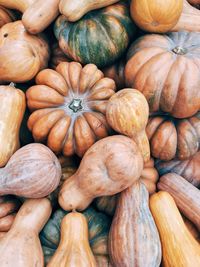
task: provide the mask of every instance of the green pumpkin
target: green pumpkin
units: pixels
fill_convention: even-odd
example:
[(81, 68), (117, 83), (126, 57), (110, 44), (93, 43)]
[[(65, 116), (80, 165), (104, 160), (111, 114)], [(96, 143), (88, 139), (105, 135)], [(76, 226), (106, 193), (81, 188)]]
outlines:
[[(108, 255), (108, 246), (107, 248), (108, 235), (111, 223), (111, 218), (104, 214), (100, 212), (98, 212), (94, 209), (90, 207), (83, 212), (88, 222), (89, 232), (89, 237), (90, 245), (95, 256), (99, 255)], [(57, 209), (53, 214), (43, 229), (40, 235), (40, 238), (44, 254), (45, 264), (47, 264), (55, 252), (59, 244), (60, 238), (60, 228), (61, 222), (63, 218), (68, 212), (61, 209)]]
[(126, 2), (120, 2), (98, 10), (92, 11), (88, 13), (78, 21), (73, 23), (67, 21), (63, 15), (59, 16), (54, 25), (54, 32), (56, 37), (59, 41), (59, 46), (68, 57), (83, 64), (93, 63), (99, 67), (103, 67), (111, 64), (117, 60), (126, 50), (131, 40), (135, 33), (136, 29), (130, 17), (129, 10), (129, 4)]

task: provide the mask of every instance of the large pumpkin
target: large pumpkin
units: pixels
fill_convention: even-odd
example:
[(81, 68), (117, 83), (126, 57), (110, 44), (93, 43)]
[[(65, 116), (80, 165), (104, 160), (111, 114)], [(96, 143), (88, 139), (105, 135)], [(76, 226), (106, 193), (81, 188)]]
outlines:
[(95, 141), (108, 135), (108, 127), (104, 116), (108, 99), (114, 94), (115, 84), (113, 80), (104, 77), (103, 73), (93, 64), (88, 64), (83, 68), (79, 63), (73, 62), (70, 63), (66, 62), (58, 64), (56, 71), (49, 69), (44, 70), (39, 73), (36, 78), (36, 85), (29, 88), (26, 93), (28, 106), (31, 110), (35, 110), (29, 118), (28, 122), (28, 126), (32, 133), (35, 141), (40, 142), (47, 141), (47, 145), (56, 153), (62, 152), (66, 157), (75, 153), (82, 157), (86, 151)]
[(127, 86), (140, 90), (145, 96), (149, 104), (151, 113), (160, 110), (169, 113), (174, 117), (181, 118), (189, 117), (195, 114), (200, 108), (200, 33), (176, 32), (178, 33), (170, 33), (167, 35), (158, 35), (154, 34), (144, 36), (137, 40), (130, 48), (128, 55), (128, 61), (125, 68), (125, 78)]
[(128, 4), (121, 2), (107, 7), (105, 8), (89, 12), (81, 19), (74, 23), (67, 21), (66, 17), (62, 15), (56, 21), (54, 28), (55, 37), (59, 40), (59, 46), (69, 58), (84, 64), (93, 63), (100, 67), (110, 64), (120, 57), (125, 51), (135, 31), (135, 27), (129, 15), (129, 11)]
[(200, 111), (195, 115), (188, 119), (174, 119), (168, 116), (153, 116), (150, 118), (146, 128), (146, 132), (150, 142), (152, 156), (159, 159), (167, 161), (173, 159), (176, 155), (178, 159), (183, 160), (187, 159), (194, 155), (199, 149), (200, 145)]

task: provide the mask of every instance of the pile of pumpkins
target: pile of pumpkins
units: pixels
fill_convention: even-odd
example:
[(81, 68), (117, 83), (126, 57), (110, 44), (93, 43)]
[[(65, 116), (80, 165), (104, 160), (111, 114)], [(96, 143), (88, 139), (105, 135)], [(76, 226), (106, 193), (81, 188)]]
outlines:
[(200, 0), (61, 0), (0, 0), (0, 267), (200, 267), (200, 262), (200, 9)]

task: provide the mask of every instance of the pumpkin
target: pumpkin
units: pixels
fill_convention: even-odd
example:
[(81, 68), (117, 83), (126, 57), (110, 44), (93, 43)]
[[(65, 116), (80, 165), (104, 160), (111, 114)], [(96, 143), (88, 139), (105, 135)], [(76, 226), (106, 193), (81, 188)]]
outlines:
[[(123, 55), (135, 33), (135, 27), (129, 15), (129, 3), (121, 2), (101, 9), (89, 12), (82, 18), (76, 22), (72, 23), (63, 15), (59, 16), (54, 25), (54, 32), (60, 47), (67, 56), (75, 61), (80, 62), (84, 64), (93, 63), (99, 67), (104, 67), (113, 63)], [(85, 3), (85, 1), (78, 1), (78, 3)], [(75, 2), (69, 1), (73, 4)], [(79, 13), (73, 13), (74, 15)]]
[(32, 266), (43, 267), (44, 265), (44, 259), (40, 242), (39, 237), (39, 233), (50, 216), (51, 212), (51, 205), (48, 199), (42, 198), (44, 199), (34, 199), (26, 200), (22, 206), (17, 214), (16, 218), (9, 232), (0, 239), (0, 257), (1, 267), (9, 267), (13, 266), (18, 267), (34, 267)]
[(161, 191), (151, 196), (150, 201), (150, 208), (160, 235), (161, 243), (162, 244), (163, 264), (166, 267), (170, 267), (174, 266), (179, 267), (194, 267), (200, 266), (200, 246), (188, 230), (184, 223), (180, 213), (172, 197), (167, 192)]
[(174, 0), (162, 1), (153, 0), (149, 1), (141, 0), (132, 0), (130, 8), (131, 16), (136, 24), (142, 29), (146, 31), (162, 33), (170, 31), (176, 24), (178, 20), (181, 15), (183, 7), (183, 0)]
[(158, 232), (154, 221), (149, 209), (149, 195), (145, 186), (141, 182), (137, 182), (120, 194), (115, 214), (112, 223), (109, 235), (109, 254), (113, 265), (119, 267), (159, 267), (161, 262), (161, 247)]
[(49, 65), (50, 63), (50, 68), (54, 69), (55, 71), (57, 66), (57, 65), (62, 62), (69, 62), (71, 61), (64, 53), (60, 48), (58, 45), (58, 43), (54, 43), (52, 47), (51, 48), (51, 55)]
[(1, 123), (0, 132), (0, 167), (4, 167), (14, 152), (18, 149), (20, 145), (19, 140), (19, 132), (21, 123), (24, 115), (26, 103), (25, 101), (25, 97), (24, 93), (20, 90), (13, 87), (12, 85), (8, 86), (3, 86), (3, 84), (0, 88), (0, 125)]
[(156, 35), (158, 34), (145, 35), (132, 44), (128, 52), (128, 60), (125, 69), (125, 79), (127, 86), (138, 89), (139, 91), (143, 93), (147, 100), (150, 108), (150, 112), (163, 111), (168, 113), (177, 118), (185, 118), (194, 115), (200, 108), (200, 93), (199, 89), (200, 81), (200, 70), (197, 64), (200, 64), (200, 60), (198, 56), (198, 51), (200, 44), (200, 33), (176, 32), (178, 33), (170, 33), (167, 35)]
[(5, 167), (0, 169), (0, 196), (4, 195), (11, 194), (18, 196), (29, 198), (38, 198), (46, 196), (56, 189), (60, 181), (61, 173), (61, 168), (60, 164), (58, 160), (51, 150), (45, 146), (41, 144), (34, 143), (25, 146), (21, 148), (16, 152), (12, 156)]
[(187, 159), (194, 155), (199, 149), (200, 145), (200, 111), (197, 114), (187, 119), (174, 119), (168, 116), (152, 116), (149, 120), (147, 125), (146, 130), (147, 135), (150, 142), (152, 156), (159, 159), (167, 161), (171, 160), (176, 157), (181, 160)]
[(189, 3), (194, 4), (200, 4), (200, 2), (196, 1), (191, 1), (183, 0), (183, 10), (181, 15), (177, 23), (173, 29), (171, 30), (174, 31), (181, 31), (186, 30), (184, 31), (199, 32), (200, 30), (200, 24), (199, 20), (200, 16), (200, 11), (196, 8), (190, 5)]
[(46, 1), (40, 0), (0, 0), (0, 5), (13, 9), (19, 10), (23, 14), (22, 19), (22, 21), (27, 31), (28, 31), (33, 34), (36, 34), (41, 32), (57, 17), (59, 13), (58, 9), (59, 1), (61, 0), (44, 0)]
[(7, 9), (2, 6), (0, 6), (0, 28), (5, 24), (6, 24), (15, 20), (16, 19), (15, 17), (14, 12), (10, 11), (11, 10)]
[(100, 140), (88, 149), (84, 156), (76, 173), (64, 182), (59, 193), (59, 203), (62, 208), (69, 211), (74, 209), (83, 210), (93, 201), (93, 199), (100, 196), (113, 195), (122, 191), (139, 179), (143, 169), (143, 161), (142, 156), (135, 142), (129, 138), (124, 136), (117, 135), (104, 138), (105, 139)]
[(135, 90), (128, 88), (121, 90), (112, 96), (109, 101), (107, 106), (106, 113), (106, 118), (110, 126), (116, 131), (120, 133), (128, 136), (132, 138), (136, 142), (140, 149), (143, 156), (144, 162), (146, 162), (150, 159), (150, 155), (149, 144), (148, 139), (146, 135), (145, 128), (148, 120), (149, 110), (147, 102), (144, 96), (137, 90)]
[[(111, 223), (111, 219), (103, 213), (95, 211), (92, 207), (90, 207), (84, 211), (83, 210), (83, 214), (86, 218), (88, 223), (89, 231), (89, 240), (91, 248), (93, 252), (96, 257), (107, 257), (108, 255), (107, 241), (109, 228)], [(64, 216), (69, 213), (61, 209), (57, 209), (52, 215), (52, 216), (43, 229), (40, 234), (40, 238), (43, 249), (45, 260), (46, 265), (54, 254), (59, 244), (60, 238), (60, 228), (61, 222)]]
[(56, 70), (46, 69), (40, 72), (36, 77), (36, 85), (29, 88), (26, 93), (28, 106), (30, 110), (35, 110), (30, 117), (28, 121), (28, 126), (31, 131), (36, 142), (40, 142), (47, 141), (47, 145), (57, 154), (61, 152), (66, 156), (73, 155), (75, 152), (78, 156), (82, 157), (89, 147), (97, 140), (107, 136), (109, 131), (105, 116), (106, 106), (109, 98), (114, 94), (115, 84), (113, 80), (104, 77), (103, 73), (93, 64), (89, 64), (83, 67), (77, 62), (63, 62), (58, 65)]
[(200, 163), (200, 151), (190, 158), (190, 159), (182, 161), (178, 159), (170, 160), (172, 161), (165, 162), (158, 160), (155, 165), (160, 175), (161, 176), (168, 173), (175, 173), (181, 176), (186, 179), (186, 180), (192, 184), (197, 187), (200, 187), (200, 167), (199, 169)]
[(0, 82), (23, 82), (31, 80), (40, 70), (46, 67), (48, 62), (49, 56), (49, 50), (48, 45), (43, 36), (44, 35), (30, 35), (25, 29), (21, 21), (12, 22), (5, 25), (0, 29), (0, 56), (1, 60), (0, 71)]
[(178, 207), (184, 216), (190, 220), (191, 222), (195, 224), (199, 231), (200, 229), (200, 191), (182, 177), (174, 173), (168, 173), (170, 174), (163, 175), (160, 179), (157, 185), (159, 190), (166, 191), (173, 197)]
[(182, 216), (182, 217), (187, 228), (194, 238), (200, 243), (200, 233), (194, 224), (184, 216)]

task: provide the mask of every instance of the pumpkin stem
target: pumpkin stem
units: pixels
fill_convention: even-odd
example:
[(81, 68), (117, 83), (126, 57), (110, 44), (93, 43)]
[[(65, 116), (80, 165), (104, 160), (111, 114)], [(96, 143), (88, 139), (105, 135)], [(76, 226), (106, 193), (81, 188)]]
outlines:
[(83, 109), (82, 102), (82, 100), (80, 99), (73, 99), (69, 105), (69, 107), (72, 111), (73, 110), (74, 113), (78, 112), (78, 111)]
[(12, 82), (8, 85), (15, 88), (17, 87), (15, 87), (16, 85), (16, 84)]
[(172, 50), (175, 54), (182, 55), (186, 54), (188, 52), (187, 49), (179, 46), (178, 46), (173, 49)]

